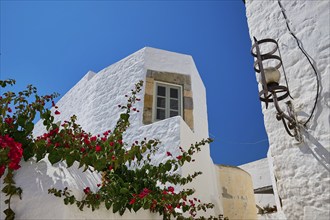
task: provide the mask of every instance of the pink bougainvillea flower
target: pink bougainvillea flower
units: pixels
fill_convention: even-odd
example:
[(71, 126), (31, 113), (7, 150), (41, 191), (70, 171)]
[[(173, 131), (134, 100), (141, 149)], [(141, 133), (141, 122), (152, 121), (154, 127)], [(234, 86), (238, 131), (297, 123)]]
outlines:
[(110, 146), (114, 146), (114, 142), (110, 142), (109, 144)]
[(19, 164), (21, 160), (23, 153), (23, 151), (21, 143), (15, 142), (15, 140), (7, 135), (3, 136), (0, 136), (0, 144), (1, 148), (9, 148), (8, 157), (9, 161), (8, 168), (12, 170), (16, 170), (20, 168), (20, 166)]
[(166, 208), (170, 211), (174, 208), (171, 206), (173, 205), (169, 204), (165, 206), (167, 207)]
[(93, 136), (89, 139), (92, 141), (96, 141), (97, 139), (97, 137), (95, 136)]
[(102, 150), (101, 146), (97, 145), (95, 148), (96, 153), (97, 152), (100, 152)]
[(61, 113), (57, 110), (56, 109), (54, 113), (56, 114), (54, 115), (59, 115)]
[(165, 190), (161, 193), (165, 195), (169, 193)]
[(174, 187), (170, 186), (169, 188), (168, 186), (168, 191), (173, 193), (174, 191)]
[(83, 154), (86, 150), (86, 149), (82, 147), (81, 149), (80, 147), (80, 150)]
[(122, 145), (123, 144), (122, 140), (118, 140), (117, 142)]
[(113, 170), (113, 166), (110, 165), (108, 168), (110, 171)]
[(6, 168), (5, 165), (1, 165), (3, 166), (0, 166), (0, 179), (4, 173)]
[(14, 121), (13, 118), (5, 118), (5, 123), (8, 123), (6, 124), (11, 125), (13, 122)]
[(21, 167), (18, 163), (14, 162), (10, 162), (8, 166), (9, 169), (13, 170), (17, 170)]
[(157, 204), (157, 202), (154, 198), (150, 207), (151, 210), (154, 210)]
[(87, 187), (83, 190), (85, 194), (89, 194), (91, 192), (90, 187)]
[(85, 137), (84, 142), (86, 145), (90, 145), (90, 142), (87, 137), (86, 139)]
[(171, 156), (173, 155), (169, 152), (167, 152), (167, 156)]
[(132, 198), (129, 203), (131, 205), (135, 203), (136, 201), (136, 199), (134, 198)]
[(152, 191), (147, 188), (144, 188), (139, 195), (138, 195), (140, 199), (141, 199), (148, 195), (148, 194)]
[(183, 159), (182, 158), (181, 154), (180, 156), (175, 157), (179, 160)]

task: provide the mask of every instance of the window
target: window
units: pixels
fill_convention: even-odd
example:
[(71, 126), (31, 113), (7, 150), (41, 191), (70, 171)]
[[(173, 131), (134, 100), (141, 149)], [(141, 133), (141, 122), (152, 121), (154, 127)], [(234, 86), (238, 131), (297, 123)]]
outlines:
[(194, 129), (193, 110), (193, 98), (191, 78), (190, 75), (181, 74), (179, 73), (163, 72), (152, 70), (147, 70), (146, 79), (144, 99), (143, 116), (142, 122), (146, 125), (164, 119), (178, 115), (180, 115), (182, 118), (192, 130)]
[(161, 120), (179, 115), (182, 115), (182, 87), (177, 85), (161, 83), (156, 82), (155, 84), (156, 88), (155, 89), (156, 93), (155, 100), (155, 107), (154, 118), (157, 122), (157, 120)]

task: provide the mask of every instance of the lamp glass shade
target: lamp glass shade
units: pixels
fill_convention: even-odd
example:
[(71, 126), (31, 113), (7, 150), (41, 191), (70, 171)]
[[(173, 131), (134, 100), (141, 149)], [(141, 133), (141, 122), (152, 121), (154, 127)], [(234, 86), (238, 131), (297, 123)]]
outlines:
[(280, 74), (279, 70), (273, 67), (269, 67), (264, 69), (266, 84), (273, 83), (279, 83), (280, 77), (281, 74)]

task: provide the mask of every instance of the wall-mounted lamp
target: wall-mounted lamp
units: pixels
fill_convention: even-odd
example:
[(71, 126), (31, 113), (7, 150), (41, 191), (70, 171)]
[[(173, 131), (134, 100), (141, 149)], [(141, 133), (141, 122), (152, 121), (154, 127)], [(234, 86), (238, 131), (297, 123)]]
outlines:
[(290, 101), (286, 102), (288, 109), (288, 114), (284, 113), (281, 109), (278, 102), (290, 96), (290, 94), (287, 86), (280, 85), (279, 82), (281, 75), (279, 68), (282, 66), (282, 60), (280, 55), (275, 55), (278, 50), (278, 43), (273, 39), (266, 39), (258, 40), (254, 37), (255, 42), (252, 47), (251, 54), (257, 59), (254, 63), (254, 68), (256, 72), (260, 73), (260, 79), (259, 81), (262, 85), (262, 89), (259, 93), (260, 100), (266, 104), (266, 110), (268, 107), (268, 103), (273, 102), (277, 111), (276, 118), (282, 121), (286, 130), (289, 135), (296, 138), (296, 140), (300, 141), (299, 126)]

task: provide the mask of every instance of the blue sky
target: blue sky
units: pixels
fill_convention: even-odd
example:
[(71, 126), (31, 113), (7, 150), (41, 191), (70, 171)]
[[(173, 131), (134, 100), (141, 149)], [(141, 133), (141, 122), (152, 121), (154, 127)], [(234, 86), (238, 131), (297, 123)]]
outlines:
[(47, 94), (54, 92), (58, 92), (63, 95), (90, 70), (97, 72), (136, 51), (146, 46), (192, 55), (207, 90), (207, 95), (209, 126), (210, 137), (214, 138), (215, 142), (211, 144), (211, 153), (214, 163), (220, 164), (239, 165), (266, 157), (268, 142), (264, 127), (260, 103), (258, 99), (258, 88), (253, 69), (253, 59), (250, 53), (251, 42), (249, 37), (245, 12), (245, 7), (242, 0), (220, 1), (5, 1), (1, 0), (0, 73), (1, 79), (13, 78), (17, 80), (16, 90), (22, 89), (28, 84), (32, 84), (38, 87), (40, 93)]

